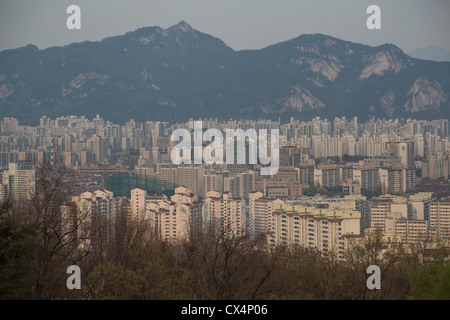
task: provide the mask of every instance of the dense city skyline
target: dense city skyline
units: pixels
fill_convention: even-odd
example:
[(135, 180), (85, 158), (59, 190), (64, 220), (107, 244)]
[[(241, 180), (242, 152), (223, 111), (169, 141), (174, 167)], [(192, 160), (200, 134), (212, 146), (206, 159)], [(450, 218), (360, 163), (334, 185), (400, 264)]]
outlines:
[[(448, 119), (428, 121), (411, 119), (371, 119), (360, 124), (357, 119), (336, 118), (332, 121), (318, 117), (310, 121), (300, 121), (292, 118), (288, 124), (266, 120), (231, 120), (220, 122), (216, 119), (192, 120), (173, 124), (157, 121), (136, 122), (132, 118), (122, 126), (104, 120), (98, 115), (91, 120), (84, 117), (71, 116), (52, 119), (42, 116), (38, 127), (21, 126), (15, 118), (4, 118), (0, 124), (0, 161), (2, 181), (1, 201), (32, 199), (38, 181), (35, 175), (42, 166), (62, 166), (74, 171), (71, 178), (73, 193), (72, 200), (80, 210), (87, 207), (92, 215), (102, 208), (101, 202), (108, 203), (106, 211), (96, 213), (110, 217), (118, 216), (120, 207), (127, 206), (131, 218), (149, 221), (157, 238), (168, 242), (185, 240), (190, 229), (201, 230), (212, 223), (227, 239), (245, 235), (253, 240), (263, 236), (268, 238), (259, 244), (266, 249), (285, 244), (296, 244), (317, 249), (324, 254), (335, 252), (339, 260), (345, 260), (345, 247), (349, 246), (350, 239), (363, 239), (376, 230), (380, 230), (389, 243), (395, 239), (409, 244), (428, 240), (431, 249), (436, 241), (448, 241), (450, 217), (446, 213), (450, 189), (435, 190), (426, 183), (450, 177), (450, 151)], [(262, 129), (279, 130), (279, 167), (274, 175), (265, 176), (256, 169), (262, 165), (249, 163), (250, 144), (244, 152), (247, 162), (173, 164), (170, 155), (179, 141), (170, 137), (173, 132), (181, 129), (196, 137), (199, 120), (204, 130), (215, 129), (230, 131)], [(324, 229), (311, 238), (302, 228)], [(307, 224), (298, 230), (300, 220)], [(329, 243), (328, 237), (335, 239)]]

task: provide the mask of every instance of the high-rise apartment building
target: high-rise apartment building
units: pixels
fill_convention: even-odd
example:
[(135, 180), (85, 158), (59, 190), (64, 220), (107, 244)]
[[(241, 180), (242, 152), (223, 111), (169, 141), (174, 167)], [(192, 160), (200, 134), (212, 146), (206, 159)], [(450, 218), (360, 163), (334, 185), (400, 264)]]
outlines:
[(401, 162), (406, 169), (414, 169), (415, 167), (414, 159), (415, 155), (414, 148), (414, 140), (405, 140), (401, 141), (389, 142), (388, 145), (393, 151), (394, 157), (396, 157), (400, 158)]
[(144, 221), (148, 221), (152, 227), (155, 236), (160, 239), (166, 241), (184, 240), (194, 231), (200, 230), (202, 225), (202, 202), (199, 202), (197, 196), (191, 193), (190, 189), (183, 187), (177, 187), (173, 196), (168, 200), (164, 195), (147, 195), (146, 191), (138, 188), (131, 190), (131, 198), (132, 216), (141, 217)]
[(450, 174), (450, 154), (444, 154), (440, 153), (434, 154), (430, 154), (432, 153), (426, 155), (426, 159), (422, 161), (422, 177), (425, 178), (435, 179), (441, 177), (448, 178)]
[(18, 163), (9, 163), (9, 170), (5, 171), (1, 174), (2, 196), (1, 200), (12, 199), (17, 200), (26, 199), (30, 199), (34, 196), (36, 184), (36, 176), (34, 168), (30, 163), (26, 162), (20, 162)]
[(203, 194), (203, 178), (206, 168), (202, 165), (183, 165), (177, 166), (169, 164), (161, 164), (157, 166), (157, 170), (154, 176), (159, 180), (165, 181), (173, 183), (177, 185), (184, 186), (192, 191), (194, 194), (201, 195)]
[(412, 219), (425, 220), (430, 221), (430, 209), (431, 203), (435, 202), (436, 199), (431, 192), (418, 192), (420, 193), (410, 195), (409, 200), (412, 205)]
[(295, 205), (281, 204), (275, 204), (272, 216), (271, 232), (269, 239), (269, 245), (273, 246), (285, 244), (290, 245), (297, 245), (308, 248), (313, 248), (324, 253), (334, 254), (340, 259), (344, 259), (345, 239), (345, 235), (360, 235), (360, 213), (355, 211), (347, 211), (335, 209), (321, 209), (313, 207), (307, 207)]
[(246, 204), (244, 199), (240, 198), (233, 198), (231, 192), (224, 192), (222, 196), (217, 191), (209, 191), (207, 197), (204, 201), (203, 210), (203, 225), (208, 231), (212, 228), (217, 232), (224, 235), (225, 237), (229, 239), (247, 234), (246, 225), (247, 219)]
[(248, 171), (236, 173), (224, 178), (224, 192), (230, 192), (233, 196), (247, 199), (250, 192), (254, 191), (255, 187), (255, 172), (249, 169)]
[(268, 198), (264, 197), (263, 193), (258, 191), (254, 191), (249, 194), (249, 200), (248, 213), (247, 226), (248, 234), (252, 239), (257, 238), (261, 235), (267, 235), (271, 229), (271, 225), (272, 215), (274, 204), (280, 204), (284, 202), (278, 199)]
[(437, 233), (438, 239), (443, 240), (450, 240), (450, 201), (445, 202), (432, 202), (430, 205), (430, 226), (437, 228)]
[(124, 197), (114, 197), (113, 192), (106, 190), (98, 190), (94, 192), (87, 191), (78, 196), (72, 197), (72, 201), (76, 204), (76, 212), (75, 216), (70, 210), (62, 210), (62, 216), (66, 223), (69, 218), (73, 225), (78, 225), (77, 230), (77, 237), (82, 238), (89, 234), (89, 238), (85, 240), (98, 248), (113, 240), (115, 235), (115, 227), (117, 222), (116, 218), (121, 217), (128, 219), (130, 215), (129, 199)]

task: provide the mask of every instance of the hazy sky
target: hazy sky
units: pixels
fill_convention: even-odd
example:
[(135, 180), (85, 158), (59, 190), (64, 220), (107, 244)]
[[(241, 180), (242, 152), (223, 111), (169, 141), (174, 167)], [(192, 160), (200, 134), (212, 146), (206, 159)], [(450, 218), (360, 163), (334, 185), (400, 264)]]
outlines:
[[(194, 28), (222, 39), (226, 44), (236, 50), (247, 49), (257, 49), (296, 37), (305, 33), (323, 33), (346, 40), (372, 45), (378, 45), (384, 43), (394, 43), (407, 52), (422, 46), (437, 45), (450, 51), (450, 0), (308, 0), (122, 0), (0, 0), (0, 50), (15, 48), (32, 43), (42, 49), (52, 46), (61, 46), (69, 43), (87, 40), (93, 41), (100, 40), (108, 36), (119, 35), (146, 26), (159, 26), (166, 28), (184, 19)], [(68, 30), (66, 26), (67, 15), (66, 10), (71, 3), (81, 7), (81, 30)], [(366, 21), (369, 16), (365, 11), (370, 4), (375, 4), (381, 7), (381, 30), (367, 30)]]

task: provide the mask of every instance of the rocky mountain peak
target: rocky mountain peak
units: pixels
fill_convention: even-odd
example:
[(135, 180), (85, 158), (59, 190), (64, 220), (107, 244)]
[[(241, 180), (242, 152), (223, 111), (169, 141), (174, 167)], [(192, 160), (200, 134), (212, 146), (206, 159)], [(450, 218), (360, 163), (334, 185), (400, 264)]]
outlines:
[(186, 32), (192, 31), (194, 30), (188, 23), (183, 20), (182, 20), (177, 24), (168, 28), (167, 30), (169, 31)]

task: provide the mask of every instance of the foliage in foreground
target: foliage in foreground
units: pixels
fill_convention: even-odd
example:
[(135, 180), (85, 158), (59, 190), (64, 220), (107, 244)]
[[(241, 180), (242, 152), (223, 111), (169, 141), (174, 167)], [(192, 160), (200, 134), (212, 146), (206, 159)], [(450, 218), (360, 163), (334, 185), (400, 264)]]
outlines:
[[(45, 180), (39, 180), (39, 195), (28, 203), (3, 202), (0, 207), (0, 299), (247, 299), (251, 300), (268, 299), (450, 299), (450, 263), (443, 258), (425, 259), (419, 253), (411, 254), (407, 247), (399, 245), (386, 252), (380, 234), (374, 234), (348, 249), (345, 261), (340, 261), (331, 256), (325, 257), (314, 250), (297, 247), (278, 247), (271, 250), (261, 250), (257, 243), (240, 236), (227, 241), (217, 232), (192, 232), (187, 240), (169, 243), (155, 240), (147, 224), (134, 222), (119, 216), (114, 222), (115, 237), (106, 242), (93, 245), (83, 235), (91, 236), (95, 230), (80, 230), (83, 225), (80, 221), (68, 227), (61, 227), (61, 205), (70, 207), (68, 189), (64, 182), (64, 173), (48, 169), (45, 173)], [(68, 290), (66, 286), (66, 268), (74, 263), (81, 268), (81, 290)], [(367, 277), (366, 268), (373, 263), (381, 268), (381, 290), (368, 290), (366, 284)]]

